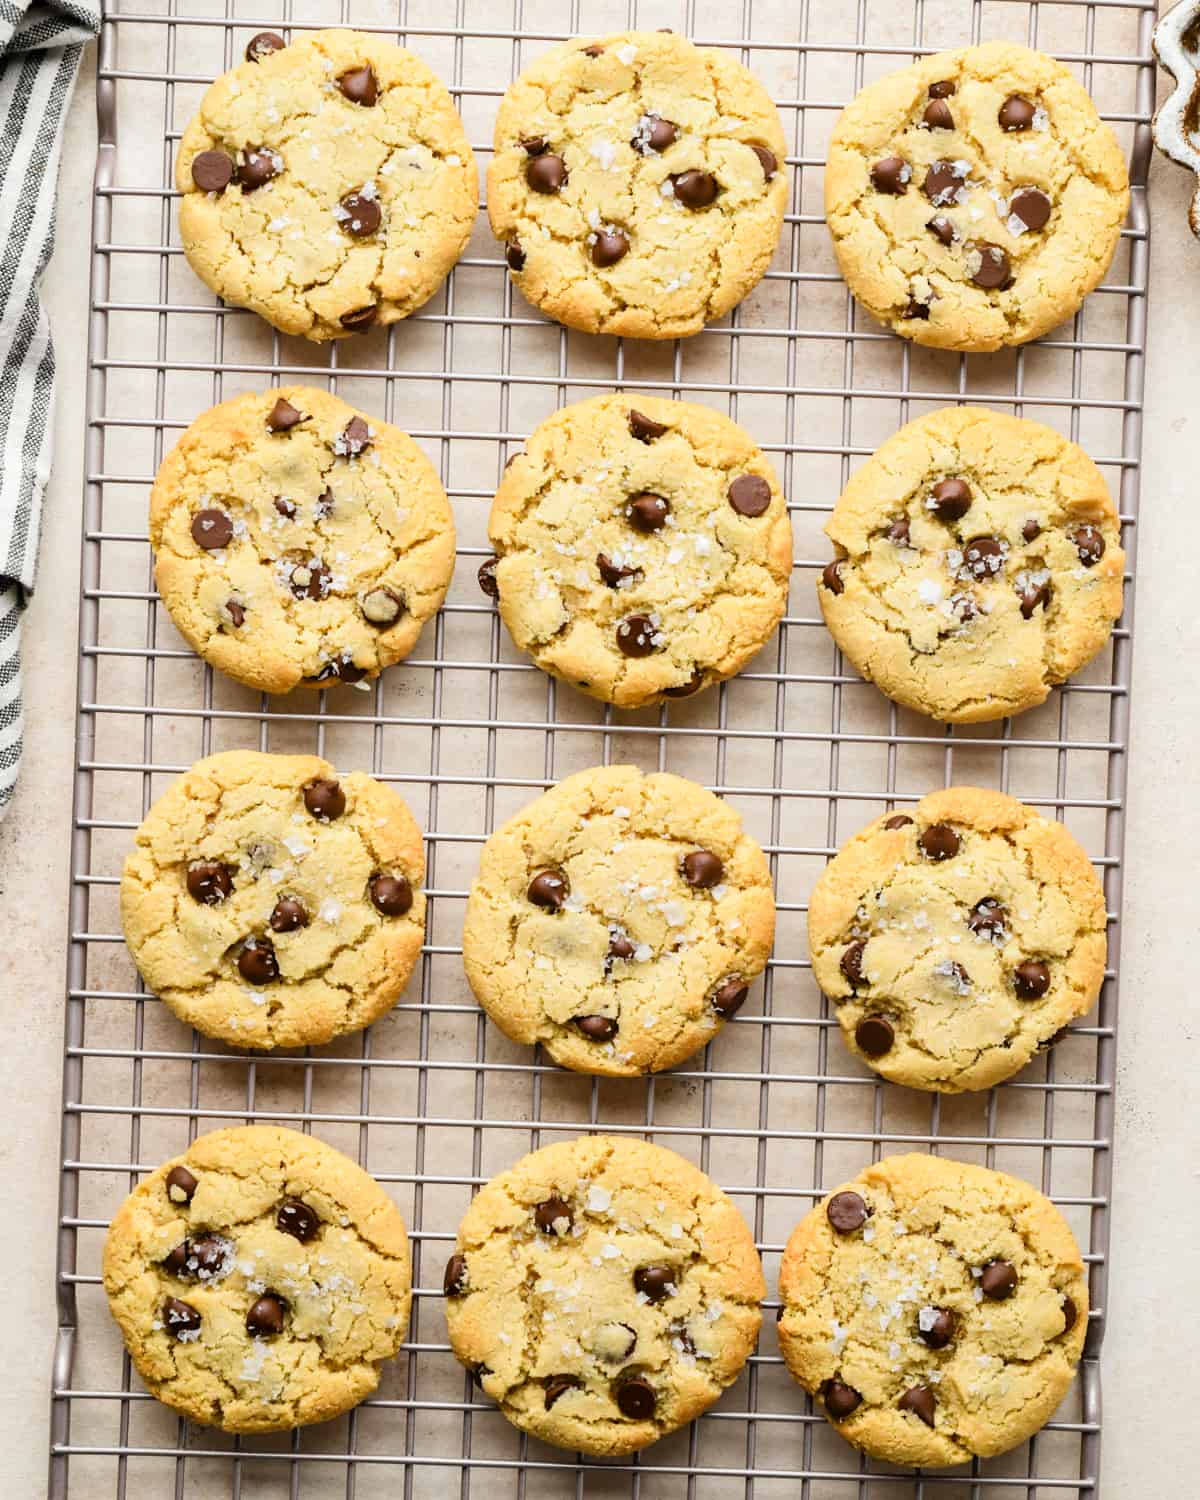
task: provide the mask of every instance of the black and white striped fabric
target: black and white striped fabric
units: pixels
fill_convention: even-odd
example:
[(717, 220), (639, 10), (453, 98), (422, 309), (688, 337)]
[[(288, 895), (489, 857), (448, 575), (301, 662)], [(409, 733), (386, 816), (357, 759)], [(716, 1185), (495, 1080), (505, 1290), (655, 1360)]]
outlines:
[(32, 4), (25, 0), (0, 0), (0, 819), (12, 798), (23, 744), (20, 657), (21, 613), (34, 585), (42, 496), (49, 472), (52, 436), (54, 358), (47, 319), (36, 290), (53, 245), (56, 191), (63, 122), (84, 44), (100, 30), (100, 8), (65, 0)]

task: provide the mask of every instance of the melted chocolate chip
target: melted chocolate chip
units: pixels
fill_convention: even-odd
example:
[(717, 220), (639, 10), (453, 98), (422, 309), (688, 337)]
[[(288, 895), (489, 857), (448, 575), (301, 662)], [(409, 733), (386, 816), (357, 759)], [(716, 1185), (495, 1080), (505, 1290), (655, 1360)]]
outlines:
[(954, 119), (950, 107), (941, 99), (933, 99), (927, 104), (922, 117), (924, 125), (930, 129), (939, 129), (950, 130), (954, 129)]
[(596, 560), (597, 568), (604, 583), (613, 589), (626, 579), (640, 577), (642, 572), (640, 568), (615, 564), (605, 553), (598, 553)]
[(954, 1313), (950, 1309), (929, 1307), (921, 1309), (918, 1318), (916, 1336), (930, 1348), (939, 1349), (946, 1347), (952, 1340), (955, 1334), (956, 1320)]
[(275, 1293), (269, 1292), (255, 1300), (248, 1312), (245, 1326), (251, 1335), (257, 1337), (274, 1337), (283, 1331), (285, 1320), (286, 1302)]
[(229, 544), (234, 534), (232, 521), (224, 511), (213, 508), (199, 510), (192, 520), (190, 530), (194, 541), (204, 550), (220, 550)]
[(1097, 528), (1088, 523), (1077, 527), (1067, 533), (1069, 539), (1075, 546), (1081, 561), (1085, 567), (1092, 567), (1101, 559), (1106, 549), (1105, 539)]
[(1010, 214), (1014, 215), (1031, 231), (1039, 231), (1048, 223), (1052, 212), (1052, 203), (1047, 194), (1038, 188), (1030, 187), (1019, 190), (1011, 198), (1009, 204)]
[(978, 257), (978, 265), (970, 272), (971, 280), (984, 290), (1005, 290), (1012, 283), (1011, 263), (1007, 252), (1000, 246), (990, 242), (980, 241), (973, 246), (973, 254)]
[(862, 962), (866, 944), (865, 940), (859, 939), (851, 943), (843, 952), (840, 962), (840, 967), (843, 974), (851, 984), (855, 984), (863, 980), (863, 973)]
[(748, 996), (749, 982), (741, 975), (735, 973), (722, 980), (713, 990), (710, 995), (710, 1002), (717, 1013), (727, 1019), (739, 1011)]
[(180, 1299), (169, 1297), (162, 1304), (161, 1319), (166, 1331), (177, 1339), (199, 1330), (201, 1326), (201, 1314), (194, 1306)]
[(991, 536), (981, 536), (969, 539), (963, 550), (963, 568), (977, 581), (988, 581), (1002, 571), (1008, 547), (998, 538)]
[(514, 239), (507, 244), (505, 251), (505, 258), (508, 268), (514, 272), (520, 272), (526, 264), (526, 253), (518, 240)]
[(944, 216), (938, 215), (927, 221), (926, 227), (933, 236), (944, 246), (950, 246), (956, 240), (956, 233), (953, 223)]
[(662, 696), (673, 699), (683, 699), (695, 695), (704, 685), (706, 680), (704, 672), (698, 666), (693, 669), (692, 675), (683, 682), (661, 689)]
[(278, 963), (273, 943), (265, 937), (248, 938), (238, 957), (237, 966), (240, 973), (248, 982), (257, 985), (265, 985), (279, 978)]
[(711, 889), (720, 883), (724, 874), (723, 861), (715, 854), (703, 848), (690, 853), (681, 860), (680, 871), (687, 884), (695, 889)]
[(985, 1265), (982, 1269), (979, 1284), (984, 1296), (992, 1300), (1005, 1300), (1016, 1290), (1018, 1279), (1015, 1267), (1008, 1260), (996, 1259)]
[(1020, 999), (1027, 1000), (1038, 999), (1045, 995), (1050, 986), (1050, 972), (1048, 967), (1043, 961), (1031, 960), (1019, 964), (1013, 972), (1014, 991)]
[(660, 1264), (638, 1267), (633, 1274), (633, 1283), (636, 1290), (648, 1298), (650, 1302), (655, 1303), (662, 1301), (668, 1296), (674, 1287), (676, 1273), (672, 1267)]
[(841, 576), (843, 564), (843, 559), (834, 559), (827, 564), (822, 571), (821, 581), (825, 588), (835, 595), (841, 595), (844, 590), (844, 584)]
[(376, 76), (370, 64), (350, 69), (338, 75), (337, 84), (344, 97), (352, 103), (368, 107), (376, 104), (378, 96), (378, 85)]
[(191, 167), (192, 180), (200, 191), (222, 193), (234, 176), (234, 162), (225, 152), (217, 150), (208, 150), (198, 154), (193, 159)]
[(667, 426), (654, 421), (639, 411), (631, 408), (628, 415), (628, 422), (631, 434), (636, 439), (644, 443), (648, 443), (668, 432)]
[(590, 257), (592, 262), (597, 268), (606, 269), (618, 263), (629, 251), (631, 245), (626, 234), (620, 230), (598, 231), (591, 248)]
[(940, 823), (929, 826), (919, 837), (918, 844), (922, 852), (930, 861), (941, 862), (954, 856), (960, 851), (961, 839), (954, 829), (948, 824)]
[(1028, 99), (1021, 95), (1015, 93), (1008, 96), (1001, 105), (997, 117), (1001, 130), (1009, 133), (1026, 131), (1033, 127), (1037, 107)]
[(1073, 1328), (1078, 1318), (1078, 1310), (1074, 1301), (1071, 1297), (1064, 1294), (1062, 1301), (1063, 1303), (1062, 1309), (1064, 1317), (1064, 1327), (1062, 1331), (1064, 1335)]
[(584, 1037), (592, 1041), (601, 1042), (610, 1041), (617, 1033), (619, 1029), (617, 1019), (597, 1014), (590, 1014), (572, 1017), (572, 1023)]
[(902, 814), (897, 814), (886, 820), (883, 826), (885, 830), (893, 831), (913, 824), (913, 820), (910, 816)]
[(1008, 917), (1007, 909), (994, 897), (984, 897), (972, 909), (967, 918), (967, 925), (972, 933), (989, 941), (1002, 942), (1007, 935)]
[(614, 928), (610, 930), (607, 958), (610, 961), (628, 961), (634, 958), (636, 951), (636, 946), (627, 935), (618, 929)]
[(1039, 521), (1035, 518), (1029, 518), (1023, 523), (1021, 534), (1024, 540), (1028, 543), (1033, 541), (1042, 533), (1042, 527)]
[(927, 169), (922, 185), (922, 191), (931, 202), (938, 206), (955, 201), (957, 194), (967, 181), (967, 171), (964, 163), (956, 160), (940, 160), (935, 162)]
[(899, 195), (904, 193), (911, 178), (911, 169), (906, 161), (898, 156), (890, 156), (875, 162), (870, 169), (870, 175), (873, 186), (879, 192), (889, 195)]
[(547, 1377), (544, 1386), (544, 1405), (546, 1410), (550, 1409), (554, 1404), (567, 1390), (578, 1388), (582, 1382), (576, 1377), (569, 1374), (559, 1374)]
[(572, 1209), (569, 1204), (560, 1197), (555, 1195), (548, 1198), (536, 1206), (534, 1217), (538, 1230), (548, 1234), (568, 1233), (574, 1222)]
[(245, 150), (241, 162), (237, 167), (236, 178), (245, 196), (256, 191), (281, 174), (283, 168), (283, 161), (279, 154), (269, 147), (259, 147)]
[(344, 196), (339, 203), (339, 211), (336, 217), (342, 229), (354, 238), (367, 238), (378, 232), (382, 219), (382, 211), (379, 201), (373, 197), (367, 197), (359, 190)]
[(933, 486), (926, 507), (932, 515), (945, 522), (950, 523), (961, 519), (971, 506), (973, 496), (970, 486), (959, 477), (943, 479)]
[(1031, 583), (1019, 591), (1020, 609), (1023, 618), (1030, 619), (1038, 606), (1047, 607), (1052, 591), (1050, 582), (1048, 578), (1036, 583)]
[(936, 81), (930, 85), (927, 92), (930, 99), (942, 99), (954, 96), (957, 91), (957, 84), (955, 80), (948, 79)]
[(192, 865), (186, 873), (186, 884), (189, 895), (198, 903), (212, 906), (220, 904), (227, 899), (233, 888), (233, 872), (230, 867), (219, 862), (205, 861)]
[(369, 425), (363, 417), (356, 415), (349, 421), (338, 439), (336, 451), (339, 455), (351, 458), (358, 456), (370, 446), (372, 439)]
[(905, 518), (892, 523), (883, 534), (886, 540), (898, 547), (907, 548), (911, 545), (910, 530), (910, 522)]
[(285, 398), (280, 396), (265, 419), (267, 429), (273, 433), (283, 433), (289, 431), (304, 420), (303, 414), (298, 410)]
[(678, 139), (678, 128), (675, 123), (656, 114), (649, 113), (641, 116), (634, 134), (630, 142), (631, 146), (641, 154), (646, 155), (663, 152)]
[(532, 878), (527, 889), (527, 898), (531, 903), (550, 911), (559, 911), (568, 897), (570, 889), (569, 882), (564, 872), (556, 868), (548, 868), (540, 871)]
[(671, 177), (676, 199), (684, 206), (694, 211), (709, 207), (715, 200), (719, 191), (719, 185), (716, 178), (710, 173), (698, 170), (689, 170)]
[(823, 1384), (820, 1391), (821, 1398), (831, 1418), (837, 1421), (843, 1420), (853, 1413), (861, 1403), (863, 1397), (857, 1390), (837, 1378), (831, 1378)]
[(768, 148), (760, 144), (751, 143), (751, 149), (755, 154), (762, 168), (765, 181), (771, 181), (777, 173), (778, 167), (778, 161), (774, 153)]
[(895, 1035), (893, 1026), (884, 1016), (872, 1015), (859, 1020), (855, 1030), (855, 1040), (860, 1050), (870, 1057), (877, 1057), (885, 1054), (894, 1046)]
[(623, 1415), (633, 1420), (648, 1420), (653, 1416), (656, 1405), (656, 1396), (653, 1388), (645, 1378), (638, 1376), (623, 1381), (617, 1386), (615, 1396), (617, 1406)]
[(466, 1257), (457, 1251), (449, 1257), (445, 1267), (443, 1279), (443, 1293), (448, 1297), (461, 1295), (466, 1291), (468, 1275)]
[(394, 626), (403, 614), (405, 609), (405, 602), (402, 596), (387, 586), (379, 586), (366, 593), (360, 603), (361, 612), (365, 620), (376, 629), (384, 630)]
[(321, 821), (330, 821), (339, 817), (344, 813), (346, 805), (345, 794), (336, 780), (317, 778), (303, 788), (303, 798), (307, 811), (314, 817)]
[(642, 492), (633, 496), (627, 503), (624, 510), (625, 518), (637, 531), (647, 534), (657, 532), (665, 525), (671, 509), (669, 502), (663, 497), (651, 492)]
[(829, 1222), (837, 1233), (846, 1234), (854, 1232), (864, 1224), (869, 1215), (869, 1209), (863, 1198), (855, 1192), (848, 1190), (843, 1190), (834, 1194), (829, 1200), (826, 1206), (826, 1214)]
[(480, 566), (477, 573), (477, 581), (482, 592), (487, 596), (493, 599), (499, 599), (499, 588), (496, 576), (498, 558), (494, 556), (485, 560)]
[(529, 187), (536, 192), (547, 195), (559, 193), (568, 181), (568, 174), (565, 162), (562, 157), (548, 152), (532, 156), (526, 165), (525, 176)]
[(310, 918), (306, 908), (299, 899), (289, 896), (284, 896), (277, 901), (269, 918), (269, 926), (275, 933), (284, 933), (304, 928), (309, 925)]
[(297, 507), (294, 501), (281, 496), (274, 499), (274, 507), (278, 514), (288, 520), (294, 520), (297, 514)]
[(771, 499), (771, 491), (768, 482), (757, 474), (744, 474), (737, 477), (730, 485), (727, 493), (729, 502), (735, 512), (745, 517), (754, 518), (762, 515), (768, 509)]
[(299, 1198), (287, 1198), (279, 1207), (276, 1214), (276, 1226), (279, 1231), (288, 1235), (303, 1243), (311, 1241), (317, 1235), (321, 1222), (319, 1216), (311, 1207)]
[(413, 906), (413, 892), (410, 882), (402, 875), (376, 873), (369, 879), (368, 888), (372, 903), (381, 914), (392, 917), (405, 915)]
[(931, 1428), (935, 1426), (935, 1416), (936, 1400), (932, 1390), (929, 1386), (918, 1385), (910, 1388), (901, 1396), (897, 1404), (901, 1410), (912, 1412), (926, 1425)]
[(621, 621), (616, 628), (616, 638), (618, 647), (625, 656), (633, 658), (643, 658), (652, 654), (659, 642), (659, 630), (647, 615), (634, 614)]
[(371, 304), (342, 314), (339, 320), (341, 326), (351, 332), (363, 332), (375, 323), (378, 313), (377, 305)]
[(283, 49), (286, 44), (283, 38), (274, 32), (264, 31), (253, 36), (246, 46), (244, 56), (247, 61), (258, 62), (270, 54)]
[(199, 1184), (197, 1179), (184, 1165), (175, 1165), (166, 1175), (164, 1183), (169, 1199), (174, 1203), (183, 1203), (190, 1204)]

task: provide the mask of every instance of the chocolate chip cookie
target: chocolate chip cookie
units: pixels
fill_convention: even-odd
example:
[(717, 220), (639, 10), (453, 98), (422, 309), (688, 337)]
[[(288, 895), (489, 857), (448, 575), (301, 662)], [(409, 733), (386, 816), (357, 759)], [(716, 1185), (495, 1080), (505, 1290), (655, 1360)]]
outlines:
[(451, 1348), (511, 1422), (543, 1441), (597, 1455), (627, 1455), (690, 1421), (712, 1404), (739, 1373), (758, 1336), (765, 1285), (751, 1232), (732, 1202), (708, 1177), (679, 1155), (641, 1140), (598, 1136), (562, 1142), (531, 1153), (478, 1192), (461, 1224), (443, 1277)]
[(668, 1068), (708, 1042), (744, 1002), (752, 979), (764, 969), (773, 941), (775, 910), (768, 861), (731, 806), (691, 781), (666, 773), (644, 775), (633, 765), (590, 769), (569, 777), (506, 823), (487, 841), (468, 903), (463, 939), (466, 973), (479, 1002), (508, 1036), (525, 1044), (542, 1043), (556, 1062), (583, 1072), (626, 1076)]
[(256, 690), (283, 694), (298, 685), (313, 687), (362, 683), (411, 653), (423, 626), (442, 604), (454, 566), (455, 532), (450, 504), (431, 463), (407, 434), (318, 389), (292, 386), (231, 398), (195, 419), (160, 467), (150, 496), (149, 536), (156, 555), (155, 582), (173, 622), (195, 651), (215, 667)]
[(1088, 1293), (1081, 1253), (1064, 1218), (1049, 1200), (1022, 1180), (983, 1167), (920, 1154), (886, 1157), (821, 1202), (796, 1226), (785, 1251), (780, 1274), (780, 1346), (791, 1375), (819, 1402), (842, 1436), (868, 1454), (889, 1463), (941, 1467), (1002, 1453), (1028, 1438), (1049, 1420), (1072, 1382), (1087, 1331)]
[(627, 708), (687, 696), (738, 672), (770, 637), (786, 607), (791, 564), (791, 530), (785, 501), (764, 454), (737, 423), (703, 406), (638, 394), (603, 396), (561, 409), (541, 424), (508, 467), (495, 497), (488, 530), (498, 560), (481, 575), (517, 645), (542, 668), (596, 698)]
[(424, 931), (423, 851), (420, 831), (400, 795), (361, 772), (340, 776), (321, 758), (229, 750), (199, 761), (157, 800), (135, 835), (121, 881), (121, 913), (126, 942), (146, 983), (187, 1025), (237, 1046), (265, 1049), (316, 1044), (367, 1025), (395, 1004), (421, 951)]
[(998, 792), (961, 786), (929, 794), (910, 810), (884, 815), (845, 843), (812, 890), (809, 912), (809, 940), (815, 980), (833, 1002), (847, 1046), (885, 1078), (909, 1086), (945, 1092), (987, 1088), (1014, 1074), (1073, 1020), (1090, 1010), (1099, 993), (1106, 965), (1106, 907), (1102, 887), (1086, 854), (1065, 827)]
[(211, 85), (181, 140), (176, 165), (183, 249), (195, 273), (227, 303), (250, 308), (282, 331), (323, 342), (406, 318), (437, 290), (462, 253), (478, 208), (477, 172), (468, 140), (446, 88), (417, 57), (377, 36), (336, 28), (307, 34), (287, 45), (273, 32), (253, 38), (244, 61)]
[(1034, 706), (1102, 650), (1122, 609), (1124, 559), (1118, 515), (1100, 470), (1077, 445), (1041, 424), (977, 408), (954, 408), (933, 412), (906, 425), (854, 474), (825, 528), (839, 553), (820, 575), (817, 592), (827, 626), (851, 663), (891, 699), (937, 719), (961, 723), (996, 719)]
[(588, 41), (579, 39), (549, 50), (521, 74), (500, 102), (488, 182), (488, 214), (516, 283), (529, 301), (560, 322), (590, 332), (659, 339), (693, 334), (740, 302), (764, 275), (779, 240), (787, 197), (785, 141), (777, 112), (762, 85), (730, 52), (697, 46), (672, 33), (632, 31)]
[(378, 1385), (382, 1363), (397, 1354), (407, 1328), (410, 1299), (409, 1248), (402, 1217), (384, 1190), (348, 1157), (310, 1136), (278, 1127), (248, 1126), (209, 1133), (144, 1179), (115, 1214), (105, 1242), (102, 1283), (133, 1363), (152, 1394), (190, 1419), (232, 1432), (268, 1432), (330, 1419), (362, 1401)]
[(842, 113), (833, 133), (825, 174), (826, 216), (842, 273), (855, 296), (881, 321), (917, 343), (965, 351), (986, 351), (1036, 338), (1071, 317), (1109, 269), (1129, 203), (1128, 171), (1117, 140), (1068, 68), (1040, 52), (1005, 41), (930, 56), (868, 85)]

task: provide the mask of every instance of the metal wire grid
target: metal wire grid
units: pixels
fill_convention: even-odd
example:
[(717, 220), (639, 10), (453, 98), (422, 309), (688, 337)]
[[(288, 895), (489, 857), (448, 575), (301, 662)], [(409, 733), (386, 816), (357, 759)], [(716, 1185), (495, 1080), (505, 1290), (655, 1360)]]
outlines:
[[(1090, 447), (1117, 490), (1133, 569), (1145, 326), (1152, 0), (909, 0), (738, 1), (550, 0), (398, 0), (398, 12), (320, 0), (242, 17), (234, 0), (157, 0), (135, 11), (108, 10), (101, 39), (75, 821), (65, 1053), (59, 1292), (51, 1439), (50, 1495), (467, 1495), (673, 1497), (1095, 1494), (1098, 1483), (1101, 1342), (1106, 1308), (1109, 1181), (1131, 607), (1105, 656), (1041, 709), (1000, 725), (947, 731), (894, 708), (843, 668), (814, 610), (812, 579), (828, 553), (818, 528), (854, 464), (909, 415), (949, 401), (980, 400), (1054, 423)], [(471, 1386), (448, 1352), (438, 1286), (443, 1255), (473, 1189), (527, 1148), (594, 1128), (654, 1138), (691, 1156), (734, 1195), (754, 1228), (772, 1287), (787, 1231), (813, 1200), (872, 1156), (925, 1148), (1016, 1170), (1053, 1195), (1088, 1248), (1094, 1312), (1075, 1393), (1042, 1435), (1002, 1460), (917, 1477), (863, 1461), (835, 1437), (782, 1371), (770, 1318), (744, 1377), (701, 1422), (625, 1462), (582, 1464), (518, 1435)], [(580, 337), (542, 322), (515, 293), (482, 226), (444, 291), (415, 318), (367, 341), (318, 350), (213, 304), (184, 266), (173, 232), (171, 157), (203, 84), (234, 61), (256, 29), (355, 23), (415, 46), (451, 85), (478, 153), (486, 159), (495, 102), (511, 75), (548, 42), (579, 32), (668, 25), (736, 52), (769, 82), (790, 134), (791, 203), (783, 244), (767, 280), (725, 326), (663, 349)], [(517, 656), (473, 584), (494, 480), (509, 450), (555, 405), (612, 387), (661, 390), (726, 406), (776, 456), (789, 494), (798, 547), (791, 607), (775, 640), (736, 682), (674, 707), (619, 716), (554, 684)], [(699, 1059), (656, 1079), (614, 1082), (566, 1074), (501, 1038), (476, 1009), (461, 977), (460, 913), (480, 844), (497, 822), (570, 769), (622, 759), (692, 775), (731, 798), (770, 854), (779, 898), (780, 937), (760, 995)], [(835, 112), (865, 80), (924, 51), (992, 36), (1026, 40), (1071, 60), (1125, 140), (1134, 170), (1133, 208), (1113, 272), (1070, 328), (1019, 353), (971, 360), (907, 348), (857, 315), (827, 252), (819, 199), (823, 144)], [(238, 1440), (181, 1423), (139, 1388), (104, 1310), (97, 1269), (106, 1220), (138, 1177), (203, 1129), (255, 1119), (280, 1120), (338, 1143), (391, 1188), (411, 1226), (416, 1290), (410, 1340), (373, 1399), (338, 1422), (274, 1438)], [(200, 754), (235, 745), (319, 752), (399, 785), (428, 831), (429, 936), (419, 973), (396, 1012), (367, 1032), (313, 1054), (243, 1058), (182, 1029), (139, 985), (120, 940), (114, 893), (130, 833), (167, 780)], [(459, 517), (462, 563), (447, 605), (411, 660), (364, 694), (261, 699), (205, 670), (184, 647), (155, 600), (145, 528), (146, 489), (167, 446), (204, 405), (274, 379), (319, 381), (414, 432), (438, 463)], [(1103, 870), (1110, 913), (1110, 971), (1096, 1015), (1010, 1085), (963, 1100), (884, 1087), (844, 1053), (806, 965), (803, 925), (811, 880), (842, 839), (877, 812), (955, 780), (997, 785), (1066, 819)], [(135, 144), (117, 149), (117, 116)]]

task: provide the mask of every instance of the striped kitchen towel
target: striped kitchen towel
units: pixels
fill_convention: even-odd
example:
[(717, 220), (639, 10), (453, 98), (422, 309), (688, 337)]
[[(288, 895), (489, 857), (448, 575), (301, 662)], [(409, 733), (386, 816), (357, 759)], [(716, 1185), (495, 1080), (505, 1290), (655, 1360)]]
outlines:
[(0, 0), (0, 819), (11, 800), (21, 757), (22, 721), (20, 662), (21, 613), (34, 584), (42, 498), (49, 471), (52, 440), (54, 358), (46, 316), (36, 290), (52, 248), (55, 225), (55, 200), (63, 123), (84, 44), (100, 30), (100, 7), (63, 0), (32, 4), (25, 0)]

